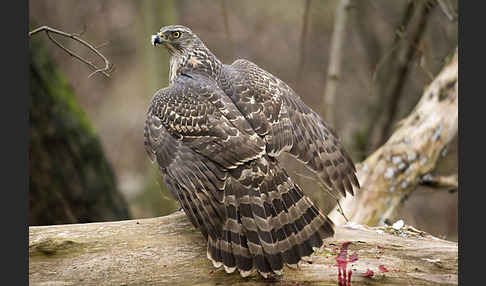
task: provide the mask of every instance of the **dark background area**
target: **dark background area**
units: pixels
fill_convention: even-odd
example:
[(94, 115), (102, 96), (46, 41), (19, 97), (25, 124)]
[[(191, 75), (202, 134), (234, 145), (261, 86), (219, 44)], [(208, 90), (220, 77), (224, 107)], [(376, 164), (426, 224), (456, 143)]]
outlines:
[[(126, 201), (132, 218), (160, 216), (175, 211), (179, 207), (162, 185), (156, 166), (151, 164), (143, 148), (143, 125), (148, 104), (154, 92), (168, 84), (168, 55), (165, 50), (152, 48), (149, 38), (162, 26), (170, 24), (182, 24), (191, 28), (224, 63), (230, 63), (239, 57), (251, 60), (289, 84), (309, 106), (326, 118), (322, 108), (333, 28), (338, 1), (279, 1), (277, 6), (265, 1), (128, 1), (122, 0), (100, 1), (45, 0), (29, 2), (30, 30), (43, 24), (72, 33), (84, 32), (81, 37), (93, 43), (116, 66), (110, 80), (98, 73), (89, 79), (90, 69), (57, 47), (42, 33), (33, 36), (43, 43), (68, 85), (99, 139), (107, 161), (113, 170), (116, 188)], [(336, 100), (332, 107), (335, 111), (334, 127), (355, 162), (359, 162), (374, 151), (393, 131), (394, 124), (408, 114), (418, 101), (425, 87), (439, 71), (458, 42), (458, 23), (448, 18), (439, 5), (432, 7), (427, 15), (420, 14), (419, 6), (427, 1), (388, 0), (359, 0), (349, 11), (343, 53), (342, 70)], [(457, 241), (457, 194), (421, 187), (399, 209), (397, 217), (404, 219), (405, 223), (447, 239)], [(421, 24), (424, 30), (413, 44), (413, 54), (407, 65), (407, 71), (400, 79), (404, 86), (398, 90), (389, 88), (389, 83), (396, 79), (398, 73), (394, 71), (398, 51), (415, 39), (411, 34)], [(333, 207), (312, 181), (297, 175), (306, 171), (290, 159), (284, 158), (296, 181), (326, 209)], [(457, 139), (441, 160), (436, 172), (442, 174), (457, 173)], [(77, 43), (59, 38), (62, 43), (101, 66), (102, 62)], [(444, 1), (453, 11), (457, 11), (457, 0)], [(31, 93), (38, 93), (37, 89), (31, 87)], [(34, 195), (31, 185), (29, 196)], [(308, 2), (309, 11), (304, 13)]]

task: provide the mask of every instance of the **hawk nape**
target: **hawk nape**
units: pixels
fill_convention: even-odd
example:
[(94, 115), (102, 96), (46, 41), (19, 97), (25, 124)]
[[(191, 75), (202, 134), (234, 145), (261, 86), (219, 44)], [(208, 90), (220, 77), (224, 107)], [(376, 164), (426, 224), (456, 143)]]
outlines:
[(300, 261), (304, 260), (323, 244), (322, 240), (334, 234), (332, 221), (320, 211), (293, 181), (279, 162), (277, 156), (283, 152), (289, 152), (312, 170), (333, 194), (345, 196), (347, 191), (353, 195), (353, 186), (359, 188), (355, 167), (336, 135), (317, 114), (304, 104), (294, 91), (281, 80), (249, 61), (240, 59), (227, 66), (222, 63), (189, 28), (178, 25), (162, 27), (160, 32), (152, 37), (152, 44), (165, 46), (170, 55), (170, 85), (156, 92), (149, 107), (144, 132), (146, 151), (153, 161), (157, 161), (165, 184), (171, 193), (181, 204), (190, 221), (200, 230), (207, 240), (207, 256), (217, 268), (224, 266), (225, 271), (230, 273), (238, 269), (242, 276), (248, 276), (254, 268), (264, 277), (282, 275), (283, 265), (294, 266)]

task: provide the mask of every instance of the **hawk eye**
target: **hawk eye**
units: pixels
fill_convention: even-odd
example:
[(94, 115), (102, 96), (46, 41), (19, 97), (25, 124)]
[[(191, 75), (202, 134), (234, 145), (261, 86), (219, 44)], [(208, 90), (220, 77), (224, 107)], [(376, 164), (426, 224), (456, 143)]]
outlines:
[(180, 37), (181, 33), (178, 31), (174, 31), (176, 32), (172, 32), (173, 39), (174, 38), (176, 39)]

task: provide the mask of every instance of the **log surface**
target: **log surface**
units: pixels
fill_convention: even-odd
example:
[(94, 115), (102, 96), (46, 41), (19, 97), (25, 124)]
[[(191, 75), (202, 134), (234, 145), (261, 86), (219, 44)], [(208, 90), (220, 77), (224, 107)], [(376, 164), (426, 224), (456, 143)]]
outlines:
[[(183, 212), (178, 212), (168, 216), (145, 219), (110, 222), (29, 227), (29, 285), (241, 285), (269, 285), (269, 281), (264, 280), (256, 274), (242, 279), (238, 273), (226, 274), (223, 269), (215, 270), (206, 256), (206, 242), (200, 233), (190, 223)], [(458, 285), (458, 243), (442, 240), (408, 226), (396, 230), (390, 227), (369, 227), (358, 225), (344, 225), (336, 227), (335, 237), (325, 240), (325, 245), (311, 257), (312, 263), (304, 262), (299, 269), (286, 268), (283, 277), (271, 285), (338, 285), (338, 269), (336, 263), (336, 258), (344, 242), (349, 242), (348, 258), (356, 252), (358, 260), (347, 264), (347, 269), (352, 271), (351, 285)], [(374, 275), (370, 277), (364, 277), (367, 270), (373, 271)]]

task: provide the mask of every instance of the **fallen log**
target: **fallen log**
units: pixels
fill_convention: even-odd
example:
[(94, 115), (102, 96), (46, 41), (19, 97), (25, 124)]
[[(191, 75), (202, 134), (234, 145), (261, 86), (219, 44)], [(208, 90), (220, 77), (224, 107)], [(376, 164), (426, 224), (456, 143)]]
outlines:
[[(255, 274), (247, 278), (242, 278), (238, 273), (226, 274), (223, 269), (216, 270), (206, 257), (206, 243), (202, 235), (192, 225), (182, 211), (164, 217), (110, 222), (29, 227), (29, 285), (240, 285), (268, 285), (269, 282)], [(347, 274), (351, 271), (351, 285), (431, 285), (458, 284), (458, 245), (454, 242), (445, 241), (411, 227), (405, 226), (395, 229), (391, 227), (368, 227), (360, 225), (350, 224), (336, 227), (335, 237), (325, 240), (325, 245), (311, 257), (311, 263), (304, 262), (299, 269), (286, 268), (281, 279), (272, 283), (276, 285), (337, 285), (339, 278), (336, 258), (341, 254), (340, 265), (344, 262)]]

